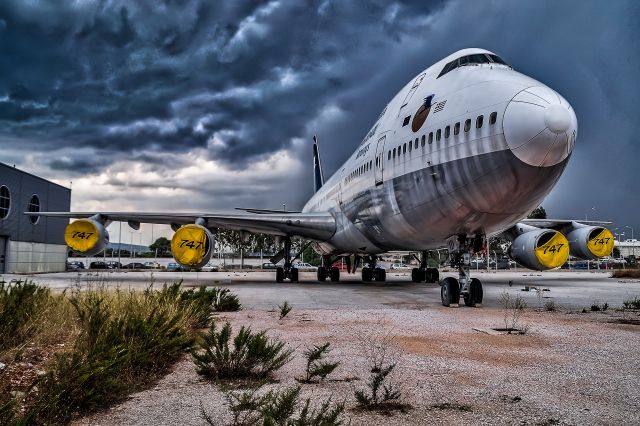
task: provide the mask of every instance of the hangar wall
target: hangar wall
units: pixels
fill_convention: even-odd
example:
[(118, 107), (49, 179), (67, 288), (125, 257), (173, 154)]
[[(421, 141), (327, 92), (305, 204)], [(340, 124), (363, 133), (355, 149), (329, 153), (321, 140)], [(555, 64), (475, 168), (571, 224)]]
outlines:
[(2, 163), (0, 163), (0, 273), (28, 273), (65, 271), (66, 267), (67, 251), (64, 239), (64, 231), (68, 219), (38, 217), (26, 215), (26, 211), (69, 211), (70, 207), (71, 190), (67, 188)]

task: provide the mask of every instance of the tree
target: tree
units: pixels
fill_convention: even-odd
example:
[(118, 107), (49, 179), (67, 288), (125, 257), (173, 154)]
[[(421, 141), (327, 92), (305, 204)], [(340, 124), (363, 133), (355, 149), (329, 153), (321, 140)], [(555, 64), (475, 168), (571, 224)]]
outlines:
[(543, 206), (539, 206), (530, 213), (527, 217), (529, 219), (547, 219), (547, 214)]
[(154, 243), (149, 246), (149, 249), (153, 252), (157, 251), (158, 255), (163, 255), (167, 254), (171, 252), (171, 241), (164, 237), (159, 237)]

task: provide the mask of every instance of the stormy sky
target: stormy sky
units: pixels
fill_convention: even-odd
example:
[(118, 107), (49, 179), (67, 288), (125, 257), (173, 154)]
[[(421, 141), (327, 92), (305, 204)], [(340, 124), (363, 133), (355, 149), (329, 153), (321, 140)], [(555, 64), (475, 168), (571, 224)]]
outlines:
[(629, 225), (640, 229), (638, 90), (640, 23), (640, 3), (633, 1), (467, 1), (398, 2), (341, 0), (247, 1), (170, 0), (145, 2), (119, 0), (71, 1), (3, 0), (0, 4), (0, 160), (67, 186), (73, 181), (72, 210), (127, 210), (204, 211), (237, 207), (300, 208), (312, 193), (311, 136), (319, 134), (325, 175), (333, 173), (358, 144), (388, 100), (414, 75), (441, 58), (463, 47), (482, 47), (498, 53), (518, 70), (537, 79), (561, 93), (576, 109), (580, 128), (577, 145), (566, 172), (544, 204), (551, 216), (612, 220), (630, 236)]

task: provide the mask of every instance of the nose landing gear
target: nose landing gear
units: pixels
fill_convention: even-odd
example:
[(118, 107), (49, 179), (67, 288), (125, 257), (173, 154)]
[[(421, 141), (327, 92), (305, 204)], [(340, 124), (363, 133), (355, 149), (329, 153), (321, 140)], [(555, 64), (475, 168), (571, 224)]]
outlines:
[(459, 278), (447, 277), (441, 281), (441, 301), (444, 307), (459, 303), (460, 296), (462, 296), (466, 306), (473, 307), (482, 303), (483, 297), (483, 289), (481, 281), (477, 278), (470, 278), (470, 253), (477, 252), (482, 245), (483, 236), (477, 236), (470, 241), (465, 234), (452, 238), (448, 241), (451, 266), (458, 268)]

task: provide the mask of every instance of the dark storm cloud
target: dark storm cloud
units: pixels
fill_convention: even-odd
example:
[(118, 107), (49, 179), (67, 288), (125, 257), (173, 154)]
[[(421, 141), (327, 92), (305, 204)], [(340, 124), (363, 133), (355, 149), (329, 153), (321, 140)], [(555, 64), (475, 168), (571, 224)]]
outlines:
[[(547, 202), (553, 215), (569, 216), (594, 211), (605, 217), (640, 225), (630, 212), (640, 209), (635, 170), (640, 147), (633, 139), (637, 133), (637, 51), (639, 7), (633, 2), (617, 1), (604, 7), (598, 2), (419, 1), (407, 2), (317, 0), (257, 2), (168, 1), (143, 3), (118, 0), (65, 2), (61, 5), (13, 0), (0, 3), (0, 150), (11, 160), (27, 154), (42, 153), (43, 168), (71, 176), (104, 170), (118, 161), (133, 159), (177, 186), (186, 187), (191, 183), (174, 182), (164, 168), (187, 167), (184, 157), (174, 162), (166, 153), (184, 154), (205, 147), (207, 157), (239, 171), (283, 148), (306, 162), (308, 146), (295, 145), (295, 140), (308, 140), (315, 131), (320, 135), (325, 172), (333, 172), (360, 141), (390, 97), (421, 70), (459, 48), (477, 46), (496, 51), (519, 70), (556, 89), (572, 103), (579, 117), (579, 142), (567, 172)], [(300, 204), (309, 193), (308, 186), (284, 194), (288, 203)], [(229, 198), (231, 183), (216, 182), (217, 191)], [(312, 179), (308, 175), (292, 176), (292, 181)], [(114, 184), (127, 185), (112, 177)]]

